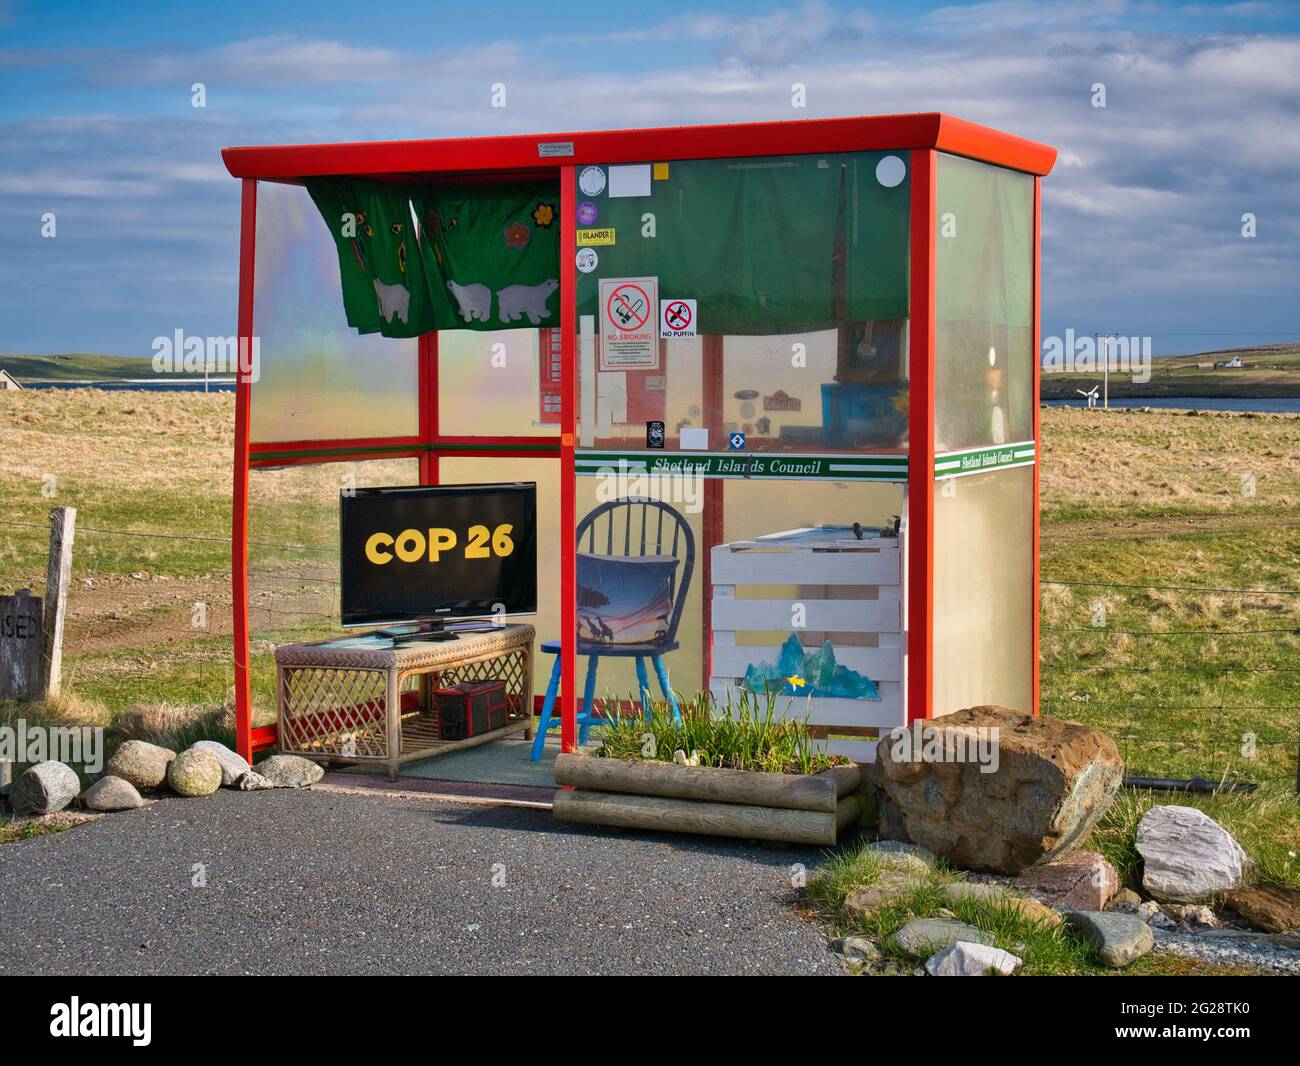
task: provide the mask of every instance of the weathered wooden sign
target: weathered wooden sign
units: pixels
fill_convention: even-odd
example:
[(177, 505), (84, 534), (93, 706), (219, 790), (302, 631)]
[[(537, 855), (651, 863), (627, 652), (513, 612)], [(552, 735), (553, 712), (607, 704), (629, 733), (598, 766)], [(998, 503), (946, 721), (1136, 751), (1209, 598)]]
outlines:
[(0, 699), (28, 701), (42, 699), (44, 692), (42, 598), (32, 596), (29, 589), (20, 589), (16, 594), (0, 596)]

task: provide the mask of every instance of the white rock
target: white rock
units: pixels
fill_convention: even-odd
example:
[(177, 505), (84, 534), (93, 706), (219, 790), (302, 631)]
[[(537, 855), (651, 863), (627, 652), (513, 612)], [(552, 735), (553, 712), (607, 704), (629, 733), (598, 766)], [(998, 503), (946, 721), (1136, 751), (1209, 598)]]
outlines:
[(222, 787), (234, 786), (242, 775), (250, 771), (251, 765), (234, 751), (219, 742), (208, 740), (199, 740), (190, 747), (210, 752), (217, 760), (222, 768)]
[(990, 973), (1009, 977), (1022, 963), (1022, 959), (1004, 950), (992, 946), (964, 941), (960, 941), (937, 953), (927, 960), (925, 967), (926, 972), (933, 976), (981, 976)]
[(1152, 807), (1142, 818), (1137, 828), (1136, 847), (1144, 861), (1143, 888), (1157, 900), (1172, 902), (1201, 902), (1214, 895), (1240, 886), (1247, 859), (1243, 850), (1225, 829), (1197, 808), (1169, 805)]

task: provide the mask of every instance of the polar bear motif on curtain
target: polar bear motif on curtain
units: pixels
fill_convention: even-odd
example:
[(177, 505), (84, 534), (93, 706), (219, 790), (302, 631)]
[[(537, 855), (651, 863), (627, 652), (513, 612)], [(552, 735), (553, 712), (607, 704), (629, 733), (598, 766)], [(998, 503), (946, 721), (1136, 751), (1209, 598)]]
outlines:
[(391, 324), (395, 317), (404, 324), (408, 323), (410, 292), (405, 286), (398, 284), (386, 284), (377, 279), (373, 279), (373, 285), (379, 304), (381, 318)]
[(491, 299), (491, 291), (486, 284), (461, 285), (450, 279), (446, 286), (456, 298), (462, 319), (467, 323), (474, 320), (487, 321), (490, 313)]
[(549, 279), (537, 285), (527, 286), (518, 284), (506, 287), (497, 293), (498, 303), (498, 316), (501, 323), (517, 322), (522, 316), (527, 315), (529, 321), (533, 326), (541, 325), (544, 319), (550, 316), (551, 312), (546, 306), (546, 301), (558, 287), (559, 283), (557, 279)]

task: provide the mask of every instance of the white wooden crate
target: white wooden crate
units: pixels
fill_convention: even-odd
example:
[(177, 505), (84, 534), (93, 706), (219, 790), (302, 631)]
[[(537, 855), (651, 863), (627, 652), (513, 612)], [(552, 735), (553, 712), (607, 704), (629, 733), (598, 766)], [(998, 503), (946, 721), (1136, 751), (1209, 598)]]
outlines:
[[(811, 724), (833, 728), (892, 728), (906, 723), (902, 697), (903, 659), (900, 550), (898, 538), (854, 538), (852, 534), (804, 528), (712, 548), (712, 655), (709, 689), (720, 699), (740, 687), (748, 664), (774, 662), (790, 632), (797, 632), (806, 652), (814, 652), (831, 633), (837, 662), (875, 681), (881, 697), (879, 701), (831, 697), (795, 698), (788, 713), (806, 716)], [(866, 762), (875, 755), (873, 740), (831, 740), (829, 749)], [(797, 586), (793, 595), (771, 596), (751, 589), (747, 595), (737, 595), (737, 586), (792, 586)], [(795, 605), (802, 605), (804, 626), (796, 628), (792, 622)], [(761, 634), (761, 642), (738, 643), (738, 633)]]

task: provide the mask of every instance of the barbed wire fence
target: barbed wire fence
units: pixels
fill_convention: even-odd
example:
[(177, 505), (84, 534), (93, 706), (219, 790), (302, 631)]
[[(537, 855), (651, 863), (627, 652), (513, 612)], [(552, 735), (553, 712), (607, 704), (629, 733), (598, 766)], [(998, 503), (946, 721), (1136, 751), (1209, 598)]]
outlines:
[[(1273, 621), (1280, 612), (1296, 619), (1291, 625), (1154, 626), (1155, 612), (1148, 607), (1148, 626), (1108, 624), (1113, 611), (1103, 609), (1085, 625), (1039, 625), (1043, 639), (1040, 662), (1044, 693), (1039, 700), (1044, 713), (1121, 723), (1108, 729), (1120, 746), (1127, 767), (1152, 776), (1165, 776), (1164, 766), (1195, 767), (1195, 774), (1211, 781), (1287, 782), (1300, 791), (1300, 670), (1300, 590), (1280, 588), (1242, 588), (1211, 585), (1149, 584), (1043, 578), (1039, 585), (1087, 593), (1093, 597), (1116, 595), (1130, 611), (1145, 609), (1132, 601), (1139, 595), (1163, 594), (1160, 606), (1192, 603), (1202, 597), (1232, 597), (1256, 604), (1238, 611), (1252, 617), (1264, 613)], [(1080, 662), (1081, 655), (1096, 655), (1118, 637), (1146, 648), (1139, 664), (1113, 653), (1101, 662)], [(1267, 702), (1254, 695), (1252, 682), (1262, 677), (1272, 679)], [(1230, 644), (1228, 659), (1212, 654), (1221, 639)], [(1059, 694), (1058, 677), (1082, 691)], [(1178, 722), (1195, 723), (1195, 727), (1171, 736)], [(1265, 662), (1245, 662), (1246, 649)], [(1127, 683), (1127, 690), (1116, 694), (1114, 685)], [(1190, 688), (1201, 698), (1179, 695)], [(1155, 691), (1143, 691), (1144, 684), (1159, 686)], [(1085, 602), (1072, 608), (1096, 609)]]
[[(63, 646), (63, 694), (102, 703), (112, 711), (154, 704), (230, 706), (233, 698), (232, 610), (229, 536), (184, 532), (119, 529), (79, 519), (76, 526)], [(249, 593), (255, 679), (260, 660), (268, 666), (276, 639), (330, 633), (338, 601), (337, 550), (319, 546), (250, 540), (250, 555), (274, 558), (274, 565), (250, 565)], [(4, 584), (43, 595), (49, 524), (5, 519), (0, 520), (0, 570)], [(270, 709), (267, 680), (260, 702)]]
[[(1107, 721), (1129, 767), (1157, 776), (1194, 762), (1197, 773), (1211, 780), (1300, 781), (1296, 764), (1300, 737), (1300, 664), (1290, 644), (1300, 645), (1300, 590), (1059, 580), (1044, 577), (1041, 586), (1116, 595), (1229, 596), (1287, 605), (1296, 624), (1219, 628), (1040, 624), (1041, 709), (1047, 714)], [(229, 705), (233, 689), (232, 624), (229, 536), (203, 533), (118, 529), (88, 521), (77, 522), (64, 649), (64, 688), (118, 709), (149, 703)], [(278, 641), (334, 633), (339, 590), (336, 547), (251, 540), (250, 545), (250, 611), (255, 679)], [(1, 519), (0, 570), (9, 585), (43, 591), (49, 525)], [(1080, 642), (1120, 638), (1161, 647), (1155, 663), (1077, 662)], [(1206, 660), (1203, 642), (1222, 639), (1270, 647), (1268, 663)], [(1269, 702), (1240, 697), (1239, 679), (1255, 675), (1277, 675)], [(1167, 698), (1167, 693), (1203, 686), (1208, 677), (1218, 679), (1213, 699)], [(1150, 679), (1157, 691), (1111, 692), (1116, 679)], [(1095, 679), (1086, 692), (1059, 692), (1058, 676)], [(1192, 715), (1198, 726), (1175, 735), (1171, 726)], [(267, 689), (254, 701), (269, 707)]]

